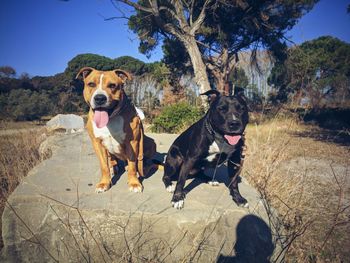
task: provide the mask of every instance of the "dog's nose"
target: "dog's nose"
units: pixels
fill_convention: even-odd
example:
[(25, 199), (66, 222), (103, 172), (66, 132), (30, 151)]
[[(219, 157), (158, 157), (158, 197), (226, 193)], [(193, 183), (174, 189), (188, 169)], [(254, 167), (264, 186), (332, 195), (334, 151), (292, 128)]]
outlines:
[(234, 130), (239, 129), (241, 125), (240, 121), (233, 120), (235, 121), (231, 121), (229, 124), (230, 129)]
[(105, 104), (107, 100), (107, 97), (105, 95), (101, 94), (97, 94), (96, 96), (95, 94), (94, 100), (95, 104), (99, 106)]

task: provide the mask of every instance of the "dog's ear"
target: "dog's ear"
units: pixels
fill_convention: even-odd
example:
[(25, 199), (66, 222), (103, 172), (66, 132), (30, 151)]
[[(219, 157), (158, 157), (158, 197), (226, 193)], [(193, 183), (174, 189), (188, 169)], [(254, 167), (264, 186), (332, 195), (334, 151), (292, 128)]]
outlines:
[(206, 95), (208, 98), (208, 102), (211, 103), (218, 97), (221, 95), (219, 91), (215, 90), (209, 90), (199, 95)]
[(85, 67), (81, 68), (75, 78), (83, 81), (91, 72), (95, 70), (94, 68), (90, 67)]
[(126, 80), (130, 80), (132, 79), (131, 74), (123, 70), (119, 69), (114, 69), (116, 70), (113, 70), (118, 77), (122, 79), (123, 83), (127, 82), (126, 81)]
[(247, 99), (244, 93), (244, 88), (240, 87), (236, 86), (238, 87), (235, 87), (234, 94), (234, 96), (238, 97), (240, 99), (245, 103), (247, 104)]

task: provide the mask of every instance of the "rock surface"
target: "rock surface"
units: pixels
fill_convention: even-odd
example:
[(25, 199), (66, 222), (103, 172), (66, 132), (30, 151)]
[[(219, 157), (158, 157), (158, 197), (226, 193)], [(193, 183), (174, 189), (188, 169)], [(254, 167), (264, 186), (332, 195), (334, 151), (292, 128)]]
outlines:
[(80, 130), (84, 129), (84, 123), (83, 118), (77, 115), (73, 114), (58, 114), (45, 124), (49, 130), (65, 129), (67, 131), (73, 131)]
[[(223, 167), (219, 168), (216, 175), (220, 184), (215, 187), (197, 179), (187, 180), (185, 207), (181, 211), (171, 207), (171, 195), (165, 191), (161, 178), (164, 171), (158, 171), (143, 181), (144, 189), (143, 193), (132, 193), (128, 191), (125, 174), (113, 178), (114, 185), (107, 193), (95, 194), (94, 188), (99, 179), (100, 174), (98, 162), (86, 132), (77, 134), (61, 134), (54, 137), (53, 142), (56, 146), (50, 159), (46, 160), (33, 169), (8, 199), (11, 206), (7, 206), (2, 217), (4, 246), (0, 258), (0, 262), (123, 262), (127, 261), (144, 262), (222, 262), (264, 262), (274, 251), (270, 228), (264, 221), (265, 214), (256, 191), (243, 181), (240, 185), (241, 192), (251, 204), (249, 209), (239, 208), (233, 202), (225, 185), (226, 174)], [(158, 159), (162, 159), (176, 135), (162, 134), (149, 134), (157, 142)]]

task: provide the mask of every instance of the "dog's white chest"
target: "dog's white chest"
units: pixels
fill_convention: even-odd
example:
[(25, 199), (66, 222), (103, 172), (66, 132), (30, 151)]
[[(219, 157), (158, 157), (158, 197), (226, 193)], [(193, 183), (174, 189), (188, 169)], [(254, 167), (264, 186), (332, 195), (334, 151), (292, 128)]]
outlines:
[(210, 163), (220, 151), (218, 144), (214, 141), (209, 147), (208, 156), (206, 158)]
[(121, 116), (117, 116), (109, 120), (108, 125), (102, 128), (98, 128), (94, 122), (92, 122), (94, 135), (97, 138), (102, 139), (102, 143), (110, 153), (114, 154), (118, 154), (122, 153), (122, 145), (124, 141), (126, 135), (123, 129), (124, 125), (124, 120)]

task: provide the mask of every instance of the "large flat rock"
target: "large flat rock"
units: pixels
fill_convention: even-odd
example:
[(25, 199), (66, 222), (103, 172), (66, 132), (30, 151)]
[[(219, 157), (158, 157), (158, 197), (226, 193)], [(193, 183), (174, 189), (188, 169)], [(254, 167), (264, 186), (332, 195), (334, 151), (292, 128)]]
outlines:
[[(122, 262), (126, 261), (141, 262), (213, 262), (217, 261), (256, 262), (264, 262), (273, 252), (273, 247), (270, 229), (263, 221), (265, 217), (261, 203), (255, 190), (244, 181), (240, 185), (242, 195), (246, 197), (250, 204), (250, 209), (236, 207), (224, 183), (226, 179), (226, 169), (220, 167), (215, 174), (221, 184), (215, 187), (197, 179), (187, 180), (185, 209), (177, 210), (171, 207), (171, 195), (165, 191), (162, 181), (163, 171), (158, 171), (143, 181), (144, 193), (133, 193), (128, 191), (126, 174), (114, 178), (115, 185), (107, 192), (100, 194), (94, 193), (94, 188), (100, 177), (99, 165), (86, 132), (76, 134), (56, 135), (51, 141), (54, 150), (52, 157), (34, 168), (13, 193), (9, 199), (10, 206), (6, 207), (2, 218), (4, 246), (1, 254), (0, 262)], [(148, 134), (157, 142), (158, 158), (163, 158), (176, 135), (162, 134)]]

